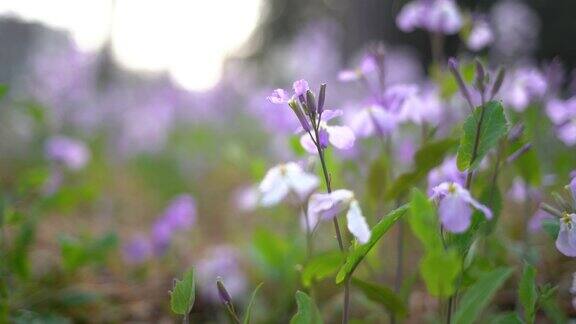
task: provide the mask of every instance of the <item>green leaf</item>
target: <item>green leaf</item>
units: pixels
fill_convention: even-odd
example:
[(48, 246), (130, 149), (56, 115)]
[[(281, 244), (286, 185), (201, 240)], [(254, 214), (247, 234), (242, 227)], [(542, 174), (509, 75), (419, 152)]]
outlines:
[(407, 315), (407, 307), (399, 296), (391, 289), (385, 286), (367, 282), (361, 280), (356, 278), (352, 278), (352, 284), (361, 290), (367, 298), (383, 306), (386, 310), (399, 316), (403, 316)]
[(457, 155), (457, 165), (459, 170), (462, 171), (469, 169), (475, 169), (480, 163), (489, 150), (497, 144), (500, 138), (506, 134), (508, 127), (506, 118), (501, 103), (495, 101), (491, 101), (483, 106), (477, 107), (472, 114), (466, 120), (463, 127), (463, 133)]
[(183, 315), (187, 315), (191, 310), (193, 306), (195, 299), (195, 290), (194, 271), (193, 267), (184, 274), (183, 280), (175, 279), (175, 284), (173, 289), (170, 293), (170, 302), (172, 311), (176, 314)]
[[(533, 186), (537, 187), (541, 185), (542, 179), (542, 172), (539, 160), (538, 159), (538, 155), (535, 148), (532, 148), (525, 152), (513, 162), (513, 164), (525, 182)], [(512, 154), (526, 144), (528, 142), (525, 140), (521, 140), (510, 144), (509, 154)]]
[(326, 253), (316, 256), (307, 263), (302, 273), (302, 282), (305, 287), (309, 287), (314, 280), (321, 280), (337, 272), (339, 267), (341, 266), (344, 260), (344, 255), (339, 251), (335, 251)]
[(415, 154), (415, 164), (412, 171), (401, 175), (394, 181), (385, 193), (385, 199), (390, 200), (403, 195), (407, 193), (409, 189), (413, 187), (417, 183), (426, 177), (429, 171), (441, 164), (445, 157), (456, 144), (456, 140), (449, 138), (429, 143), (419, 149)]
[(438, 251), (443, 248), (442, 239), (440, 235), (439, 228), (440, 228), (434, 205), (423, 192), (417, 189), (412, 190), (412, 196), (410, 204), (410, 216), (408, 217), (408, 221), (412, 230), (415, 235), (421, 242), (427, 251)]
[(550, 218), (542, 220), (542, 227), (547, 234), (554, 240), (556, 240), (557, 239), (560, 228), (560, 226), (559, 222), (557, 218)]
[(354, 270), (372, 248), (392, 226), (395, 222), (403, 216), (408, 209), (408, 205), (404, 205), (392, 211), (381, 219), (373, 228), (370, 239), (367, 243), (355, 247), (349, 254), (344, 265), (340, 269), (336, 277), (336, 283), (338, 284), (342, 282), (353, 273)]
[(306, 293), (300, 291), (296, 291), (296, 298), (298, 309), (297, 313), (293, 317), (290, 322), (290, 324), (319, 324), (323, 323), (320, 313), (318, 309), (313, 301)]
[(452, 250), (445, 251), (435, 251), (427, 253), (423, 258), (420, 264), (420, 271), (430, 295), (438, 297), (450, 297), (455, 291), (455, 282), (461, 270), (461, 266), (462, 262), (456, 250)]
[(509, 278), (513, 271), (511, 268), (499, 268), (497, 269), (483, 274), (476, 283), (471, 286), (464, 294), (454, 316), (454, 323), (459, 324), (470, 323), (474, 322), (496, 293), (505, 282)]
[(0, 84), (0, 99), (3, 99), (6, 94), (7, 94), (8, 90), (8, 86), (4, 84)]
[(507, 312), (509, 313), (504, 313), (496, 315), (490, 322), (492, 324), (523, 324), (523, 322), (519, 317), (517, 313), (513, 312)]
[(256, 296), (263, 283), (260, 283), (254, 290), (252, 294), (248, 305), (246, 309), (243, 321), (243, 324), (249, 324), (251, 321), (251, 312), (255, 299)]
[(524, 310), (524, 317), (527, 323), (534, 323), (535, 316), (536, 306), (538, 295), (536, 284), (536, 271), (535, 267), (529, 264), (525, 264), (519, 286), (519, 299), (521, 303)]

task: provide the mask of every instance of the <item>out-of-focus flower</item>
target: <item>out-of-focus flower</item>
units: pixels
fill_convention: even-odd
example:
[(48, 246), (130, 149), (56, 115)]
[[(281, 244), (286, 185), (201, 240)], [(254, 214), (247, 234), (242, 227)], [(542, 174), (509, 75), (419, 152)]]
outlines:
[(504, 101), (508, 106), (521, 113), (529, 104), (535, 100), (541, 99), (545, 93), (547, 88), (546, 80), (540, 71), (534, 68), (520, 68), (510, 73), (509, 73), (505, 80), (501, 93)]
[(537, 45), (540, 26), (540, 21), (538, 15), (528, 4), (523, 1), (511, 0), (497, 2), (491, 10), (490, 17), (496, 36), (492, 50), (494, 50), (494, 56), (501, 61), (506, 61), (511, 62), (517, 59), (530, 57), (535, 49)]
[(139, 235), (127, 243), (123, 248), (123, 257), (126, 262), (132, 264), (139, 264), (149, 260), (152, 255), (152, 246), (148, 238), (143, 235)]
[(234, 206), (238, 208), (240, 211), (247, 212), (253, 211), (257, 207), (260, 197), (260, 193), (257, 186), (254, 185), (250, 186), (242, 187), (236, 190), (233, 196), (233, 202)]
[(409, 121), (419, 125), (426, 123), (436, 125), (439, 123), (442, 113), (442, 104), (437, 88), (430, 86), (426, 86), (420, 88), (417, 92), (412, 95), (407, 96), (401, 107), (398, 117), (400, 121)]
[[(323, 113), (319, 122), (319, 145), (323, 148), (327, 148), (330, 143), (335, 147), (342, 150), (347, 150), (353, 147), (355, 142), (355, 136), (353, 130), (347, 126), (329, 125), (326, 122), (337, 117), (342, 116), (343, 112), (340, 110), (325, 110)], [(316, 146), (308, 134), (303, 134), (300, 140), (302, 147), (308, 152), (312, 154), (316, 154), (317, 150)]]
[(353, 81), (357, 80), (371, 73), (377, 69), (377, 65), (372, 55), (365, 55), (360, 64), (357, 68), (349, 70), (344, 70), (338, 73), (338, 79), (344, 82)]
[(45, 154), (48, 159), (62, 164), (71, 170), (79, 170), (85, 167), (90, 159), (90, 152), (84, 143), (78, 140), (63, 136), (54, 136), (47, 141), (45, 148)]
[(535, 188), (531, 187), (524, 182), (521, 178), (515, 178), (512, 185), (508, 192), (508, 196), (517, 203), (521, 203), (527, 200), (540, 200), (540, 195), (539, 191)]
[(430, 171), (428, 175), (428, 190), (429, 194), (433, 194), (433, 189), (437, 186), (444, 182), (451, 182), (456, 183), (462, 186), (464, 185), (466, 177), (466, 173), (458, 170), (456, 162), (456, 157), (452, 156), (445, 159), (440, 166)]
[(566, 144), (570, 146), (576, 144), (576, 96), (575, 96), (567, 100), (553, 99), (549, 100), (546, 106), (546, 111), (548, 116), (555, 125), (555, 132), (558, 138)]
[(293, 88), (296, 96), (300, 96), (304, 95), (309, 88), (308, 82), (306, 80), (300, 79), (302, 80), (298, 80), (293, 83)]
[(278, 165), (268, 171), (258, 188), (260, 195), (260, 204), (267, 207), (275, 205), (285, 198), (291, 192), (295, 192), (302, 201), (318, 187), (319, 181), (315, 175), (306, 172), (296, 163), (291, 162)]
[(416, 150), (416, 147), (413, 140), (410, 138), (402, 138), (398, 143), (395, 149), (396, 156), (398, 160), (401, 164), (406, 166), (410, 165), (413, 161)]
[(196, 205), (194, 200), (189, 194), (182, 194), (173, 199), (159, 218), (154, 222), (151, 233), (154, 251), (157, 255), (163, 254), (170, 244), (173, 235), (177, 232), (189, 229), (194, 223), (196, 219)]
[(564, 213), (560, 220), (560, 230), (556, 242), (556, 246), (559, 251), (563, 254), (570, 257), (576, 257), (576, 214)]
[(539, 209), (531, 218), (529, 221), (528, 225), (528, 229), (531, 233), (535, 233), (541, 230), (543, 221), (547, 219), (553, 219), (554, 217), (546, 212)]
[(275, 90), (274, 90), (272, 94), (266, 98), (272, 103), (275, 104), (280, 104), (287, 103), (290, 98), (290, 96), (286, 90), (279, 88)]
[(311, 220), (312, 225), (322, 220), (328, 220), (333, 218), (343, 211), (347, 210), (347, 228), (357, 239), (362, 244), (367, 243), (370, 238), (371, 233), (367, 223), (363, 215), (358, 202), (355, 198), (353, 192), (345, 189), (341, 189), (328, 193), (319, 193), (313, 194), (310, 198), (308, 208), (308, 216)]
[(458, 32), (462, 26), (462, 18), (458, 8), (455, 2), (451, 0), (414, 0), (405, 5), (397, 17), (396, 23), (400, 30), (406, 32), (410, 32), (418, 28), (424, 29), (430, 32), (450, 35)]
[(489, 208), (472, 198), (469, 192), (459, 184), (454, 182), (445, 182), (433, 188), (432, 198), (439, 200), (439, 214), (442, 225), (446, 230), (455, 233), (461, 233), (466, 231), (469, 227), (471, 223), (472, 211), (472, 207), (482, 212), (487, 219), (492, 219), (492, 213)]
[(246, 278), (240, 267), (237, 253), (235, 249), (227, 246), (217, 246), (208, 251), (206, 255), (196, 263), (195, 271), (198, 277), (198, 284), (200, 287), (200, 293), (214, 303), (220, 302), (220, 296), (215, 282), (220, 279), (225, 283), (227, 291), (233, 300), (245, 293), (247, 286)]
[(358, 111), (350, 120), (350, 126), (356, 135), (360, 137), (369, 137), (375, 134), (382, 136), (388, 135), (396, 128), (397, 120), (396, 115), (377, 104), (372, 104)]
[(471, 31), (466, 42), (469, 49), (473, 51), (479, 51), (490, 45), (494, 40), (494, 36), (491, 28), (488, 22), (484, 19), (477, 19), (474, 23)]

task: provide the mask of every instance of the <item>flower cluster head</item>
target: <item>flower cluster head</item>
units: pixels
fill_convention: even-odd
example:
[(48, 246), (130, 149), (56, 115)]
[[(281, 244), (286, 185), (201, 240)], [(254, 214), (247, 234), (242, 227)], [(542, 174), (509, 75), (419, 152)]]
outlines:
[(76, 171), (84, 168), (90, 159), (90, 152), (84, 143), (78, 140), (63, 136), (54, 136), (47, 141), (45, 145), (45, 153), (47, 158), (52, 161), (60, 163), (70, 170)]
[(350, 128), (346, 126), (327, 125), (328, 121), (343, 114), (341, 110), (332, 110), (324, 109), (325, 95), (326, 87), (324, 83), (320, 89), (318, 100), (316, 100), (315, 94), (309, 89), (308, 82), (304, 80), (298, 80), (293, 83), (294, 94), (291, 98), (286, 90), (280, 89), (276, 89), (268, 99), (271, 102), (277, 104), (288, 104), (296, 116), (301, 125), (301, 129), (304, 133), (301, 139), (301, 143), (304, 149), (313, 154), (318, 152), (318, 150), (325, 149), (330, 144), (339, 149), (346, 150), (353, 147), (355, 140), (354, 134)]
[(363, 215), (358, 202), (355, 198), (352, 191), (343, 189), (339, 189), (329, 193), (316, 193), (311, 196), (308, 205), (308, 216), (313, 228), (322, 220), (328, 220), (332, 219), (342, 212), (347, 211), (346, 217), (348, 230), (352, 233), (361, 244), (365, 244), (369, 241), (371, 234), (369, 227)]
[(576, 145), (576, 96), (574, 96), (567, 100), (553, 99), (549, 100), (546, 106), (546, 110), (547, 114), (555, 126), (555, 132), (557, 137), (568, 146)]
[(449, 35), (456, 34), (462, 28), (463, 20), (455, 1), (451, 0), (413, 0), (404, 6), (396, 19), (396, 23), (399, 29), (405, 32), (411, 32), (418, 28), (426, 30), (432, 33), (437, 33)]
[(258, 188), (259, 196), (259, 203), (265, 207), (276, 205), (286, 197), (291, 192), (295, 193), (302, 202), (319, 186), (319, 179), (313, 174), (305, 172), (300, 165), (294, 162), (288, 162), (290, 163), (280, 164), (270, 169), (265, 176)]
[(492, 30), (488, 22), (483, 18), (478, 18), (474, 20), (472, 28), (468, 37), (466, 43), (469, 49), (473, 51), (480, 51), (488, 46), (493, 43), (494, 39), (494, 35)]
[(492, 213), (490, 209), (476, 200), (471, 196), (470, 192), (457, 183), (453, 182), (445, 182), (433, 188), (432, 198), (439, 200), (438, 210), (442, 226), (451, 233), (463, 233), (468, 229), (471, 223), (472, 213), (472, 208), (479, 210), (488, 219), (492, 219)]
[(150, 236), (140, 235), (133, 239), (124, 246), (124, 259), (130, 263), (140, 263), (145, 261), (154, 255), (162, 255), (170, 245), (173, 235), (177, 232), (186, 230), (192, 227), (196, 219), (196, 204), (193, 198), (187, 194), (182, 194), (173, 199), (158, 219), (154, 223), (151, 230)]

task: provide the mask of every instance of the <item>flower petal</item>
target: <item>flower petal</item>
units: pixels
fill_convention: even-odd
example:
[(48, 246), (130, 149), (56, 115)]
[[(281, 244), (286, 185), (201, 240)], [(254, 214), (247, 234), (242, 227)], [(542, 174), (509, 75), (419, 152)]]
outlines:
[(355, 142), (355, 138), (354, 134), (350, 128), (346, 126), (326, 126), (326, 130), (329, 135), (329, 139), (330, 143), (336, 147), (336, 148), (344, 150), (349, 149), (353, 147)]
[(318, 179), (315, 175), (304, 172), (300, 166), (296, 163), (292, 162), (286, 165), (285, 178), (289, 185), (298, 195), (301, 199), (305, 199), (314, 189), (318, 187), (319, 183)]
[(271, 168), (267, 173), (264, 178), (259, 187), (259, 191), (261, 195), (260, 200), (260, 204), (265, 207), (273, 206), (278, 203), (287, 195), (289, 191), (289, 187), (284, 178), (281, 169), (285, 166), (281, 165)]
[(290, 98), (289, 94), (283, 89), (279, 88), (279, 89), (274, 90), (272, 94), (266, 98), (268, 101), (274, 104), (282, 104), (287, 102)]
[(356, 238), (361, 244), (365, 244), (369, 241), (371, 234), (370, 229), (363, 215), (359, 205), (357, 201), (353, 200), (350, 205), (349, 209), (346, 216), (347, 218), (347, 225), (348, 229)]
[(570, 257), (576, 257), (576, 245), (573, 243), (576, 239), (576, 229), (573, 225), (570, 229), (568, 225), (561, 222), (560, 229), (557, 239), (555, 244), (558, 250), (563, 254)]
[(300, 142), (302, 146), (307, 152), (311, 154), (315, 154), (317, 153), (317, 149), (309, 134), (305, 133), (307, 134), (303, 134), (300, 139)]
[(472, 211), (467, 202), (459, 196), (455, 194), (450, 194), (440, 201), (438, 210), (443, 227), (447, 230), (453, 233), (460, 233), (464, 232), (469, 228), (471, 221)]

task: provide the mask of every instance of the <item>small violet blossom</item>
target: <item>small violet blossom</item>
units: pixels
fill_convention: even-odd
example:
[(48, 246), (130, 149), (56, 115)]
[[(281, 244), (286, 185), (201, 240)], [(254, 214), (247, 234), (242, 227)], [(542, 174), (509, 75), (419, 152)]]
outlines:
[(535, 100), (541, 99), (547, 90), (547, 83), (545, 78), (541, 72), (534, 68), (519, 68), (508, 76), (504, 82), (503, 88), (501, 92), (505, 103), (518, 112), (524, 111), (529, 104)]
[(183, 194), (173, 199), (163, 213), (154, 223), (152, 227), (151, 233), (154, 251), (158, 255), (163, 254), (170, 244), (172, 237), (176, 232), (186, 230), (192, 227), (195, 222), (197, 213), (196, 208), (196, 204), (194, 200), (190, 195)]
[(418, 28), (424, 29), (432, 33), (437, 33), (449, 35), (458, 33), (463, 24), (462, 17), (455, 2), (451, 0), (413, 0), (404, 6), (397, 17), (396, 22), (399, 29), (405, 32), (411, 32)]
[[(321, 116), (318, 133), (319, 139), (319, 145), (323, 148), (327, 148), (330, 143), (335, 147), (341, 150), (347, 150), (353, 148), (355, 141), (355, 135), (351, 128), (347, 126), (329, 125), (326, 122), (332, 119), (343, 115), (342, 110), (324, 110)], [(302, 146), (308, 153), (317, 154), (317, 149), (311, 137), (306, 133), (301, 136), (300, 142)]]
[(572, 213), (564, 213), (560, 220), (560, 230), (556, 242), (556, 246), (559, 251), (563, 254), (569, 257), (576, 257), (576, 214)]
[(513, 183), (508, 193), (508, 196), (517, 203), (521, 203), (531, 199), (534, 200), (540, 200), (540, 194), (538, 190), (534, 188), (529, 186), (520, 178), (515, 178)]
[(76, 171), (84, 168), (90, 159), (90, 151), (83, 142), (64, 136), (54, 136), (47, 141), (45, 147), (45, 154), (48, 159), (62, 164), (69, 169)]
[(363, 215), (358, 202), (355, 198), (353, 192), (345, 189), (341, 189), (328, 193), (319, 193), (313, 194), (310, 198), (308, 208), (308, 215), (313, 228), (319, 221), (332, 219), (342, 212), (346, 210), (347, 226), (348, 229), (362, 245), (369, 241), (371, 234), (369, 227)]
[(455, 233), (463, 233), (468, 229), (471, 223), (472, 213), (472, 207), (482, 212), (487, 219), (492, 219), (492, 213), (489, 208), (472, 198), (469, 192), (459, 184), (454, 182), (444, 182), (433, 188), (432, 198), (439, 200), (438, 210), (441, 222), (443, 227), (450, 232)]
[(546, 109), (547, 114), (555, 126), (555, 132), (557, 137), (564, 143), (569, 146), (576, 145), (576, 96), (574, 96), (566, 100), (552, 99), (547, 102)]
[(357, 68), (348, 70), (344, 70), (338, 73), (338, 80), (343, 82), (356, 81), (369, 74), (376, 70), (377, 65), (372, 55), (366, 55), (362, 60)]
[(452, 156), (445, 159), (440, 166), (430, 171), (428, 175), (428, 190), (429, 194), (433, 194), (433, 189), (439, 185), (444, 182), (453, 182), (458, 184), (462, 186), (465, 182), (466, 178), (466, 173), (461, 171), (457, 168), (456, 157)]
[(319, 186), (319, 180), (315, 175), (304, 171), (299, 164), (292, 162), (278, 165), (269, 170), (260, 184), (258, 190), (260, 197), (260, 204), (266, 207), (276, 205), (281, 201), (291, 192), (295, 192), (302, 201), (314, 191)]
[(466, 42), (469, 49), (473, 51), (479, 51), (485, 48), (491, 44), (494, 40), (494, 35), (492, 30), (488, 22), (484, 19), (477, 19), (474, 23), (471, 31)]
[(139, 235), (131, 240), (131, 241), (124, 245), (123, 250), (123, 257), (126, 262), (132, 264), (139, 264), (149, 260), (152, 255), (152, 246), (150, 241), (147, 237), (143, 235)]

